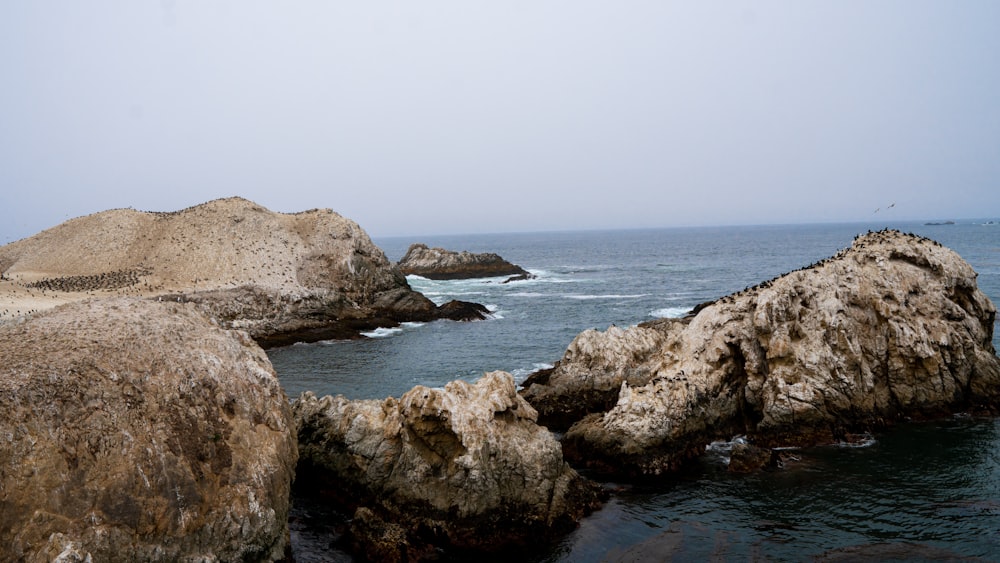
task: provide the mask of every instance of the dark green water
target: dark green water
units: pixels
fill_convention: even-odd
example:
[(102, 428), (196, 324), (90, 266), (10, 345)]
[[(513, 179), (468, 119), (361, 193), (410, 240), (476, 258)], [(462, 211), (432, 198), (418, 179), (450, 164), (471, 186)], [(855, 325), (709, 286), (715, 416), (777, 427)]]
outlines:
[[(437, 282), (411, 278), (411, 285), (438, 302), (461, 298), (490, 305), (497, 317), (481, 323), (438, 322), (377, 331), (367, 340), (299, 345), (268, 352), (290, 398), (304, 390), (360, 398), (396, 397), (417, 384), (440, 386), (453, 379), (477, 379), (484, 371), (507, 370), (519, 378), (558, 359), (574, 336), (587, 328), (630, 325), (658, 316), (676, 316), (698, 304), (820, 260), (849, 245), (857, 233), (889, 226), (932, 238), (957, 251), (977, 270), (979, 287), (995, 302), (1000, 301), (1000, 226), (965, 223), (953, 225), (817, 225), (439, 237), (418, 241), (451, 249), (495, 252), (539, 275), (537, 280), (506, 285), (497, 280)], [(611, 501), (556, 547), (517, 557), (525, 561), (722, 561), (879, 560), (944, 560), (959, 558), (1000, 559), (1000, 437), (996, 421), (959, 419), (895, 428), (862, 448), (827, 448), (790, 452), (799, 459), (779, 471), (749, 476), (729, 476), (717, 452), (708, 452), (702, 462), (685, 475), (641, 486), (615, 487)], [(350, 560), (330, 545), (339, 516), (326, 514), (306, 498), (300, 498), (295, 519), (296, 558), (301, 561)], [(413, 239), (376, 240), (391, 259), (399, 259)]]

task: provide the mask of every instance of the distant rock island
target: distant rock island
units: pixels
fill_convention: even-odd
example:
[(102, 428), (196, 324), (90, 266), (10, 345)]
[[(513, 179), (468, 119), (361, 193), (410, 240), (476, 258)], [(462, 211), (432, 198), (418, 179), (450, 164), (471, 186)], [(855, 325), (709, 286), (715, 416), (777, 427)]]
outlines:
[(956, 223), (953, 221), (947, 220), (949, 221), (936, 221), (928, 222), (924, 223), (924, 225), (931, 226), (954, 225)]
[(473, 253), (466, 251), (458, 252), (435, 247), (431, 248), (421, 242), (410, 246), (403, 258), (398, 263), (400, 270), (406, 275), (416, 275), (430, 279), (441, 280), (463, 279), (508, 276), (522, 277), (527, 280), (531, 274), (519, 266), (511, 263), (494, 253)]
[(238, 197), (216, 200), (175, 212), (145, 212), (121, 208), (73, 219), (34, 236), (0, 247), (0, 321), (90, 297), (133, 296), (200, 303), (227, 327), (246, 330), (265, 347), (296, 342), (356, 336), (362, 331), (407, 321), (426, 321), (441, 318), (484, 318), (483, 308), (453, 306), (443, 310), (409, 286), (404, 276), (356, 223), (326, 208), (291, 214), (275, 213), (251, 201)]

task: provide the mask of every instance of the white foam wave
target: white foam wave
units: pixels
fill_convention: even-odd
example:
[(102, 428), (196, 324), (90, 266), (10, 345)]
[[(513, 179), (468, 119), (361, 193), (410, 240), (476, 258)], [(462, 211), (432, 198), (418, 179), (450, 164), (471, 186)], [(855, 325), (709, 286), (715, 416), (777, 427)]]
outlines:
[(875, 445), (877, 441), (874, 436), (869, 433), (865, 433), (855, 437), (855, 440), (838, 442), (835, 446), (846, 448), (866, 448)]
[(417, 328), (424, 326), (427, 323), (417, 322), (403, 322), (397, 327), (379, 327), (372, 331), (362, 332), (361, 334), (369, 338), (383, 338), (393, 336), (402, 332), (405, 330)]
[(399, 327), (387, 328), (379, 327), (374, 330), (367, 332), (362, 332), (361, 335), (371, 338), (383, 338), (391, 336), (400, 333), (403, 329)]
[(574, 294), (563, 294), (562, 298), (581, 300), (614, 299), (636, 299), (648, 296), (648, 294), (602, 294), (596, 295)]
[(546, 296), (546, 294), (538, 292), (516, 292), (507, 294), (508, 296), (517, 297), (533, 298), (542, 297)]
[(649, 316), (657, 318), (681, 318), (691, 311), (691, 307), (666, 307), (651, 311)]

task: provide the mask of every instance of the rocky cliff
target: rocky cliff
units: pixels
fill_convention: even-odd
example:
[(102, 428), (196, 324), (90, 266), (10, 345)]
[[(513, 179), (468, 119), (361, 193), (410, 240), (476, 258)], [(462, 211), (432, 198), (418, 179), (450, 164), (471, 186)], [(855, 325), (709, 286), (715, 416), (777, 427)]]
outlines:
[(923, 418), (961, 411), (995, 411), (1000, 403), (1000, 364), (991, 341), (997, 309), (976, 287), (976, 272), (954, 252), (930, 240), (891, 230), (859, 236), (851, 247), (826, 260), (700, 307), (695, 316), (682, 320), (664, 319), (625, 329), (612, 328), (605, 332), (587, 331), (579, 335), (553, 370), (537, 374), (525, 382), (524, 396), (539, 411), (541, 423), (567, 427), (564, 444), (568, 457), (599, 469), (636, 474), (658, 473), (672, 469), (713, 440), (746, 433), (757, 445), (804, 445), (839, 440), (850, 432), (876, 429), (908, 417)]
[(132, 295), (201, 303), (227, 326), (244, 329), (265, 345), (356, 335), (359, 331), (406, 321), (426, 321), (444, 316), (432, 302), (410, 288), (403, 275), (356, 223), (324, 208), (292, 214), (275, 213), (241, 197), (217, 200), (175, 212), (162, 213), (117, 209), (74, 219), (26, 239), (0, 247), (0, 317), (8, 318), (93, 296)]
[(406, 254), (398, 263), (400, 270), (406, 275), (417, 275), (430, 279), (440, 280), (508, 276), (530, 276), (529, 272), (493, 253), (471, 253), (467, 251), (456, 252), (440, 248), (430, 248), (426, 245), (418, 243), (410, 246)]
[(287, 547), (289, 495), (297, 454), (290, 406), (263, 351), (243, 333), (220, 329), (192, 305), (123, 298), (72, 303), (23, 321), (0, 326), (0, 491), (0, 559), (7, 561), (270, 561), (284, 558)]
[(437, 547), (491, 549), (513, 544), (544, 541), (555, 533), (567, 531), (583, 514), (598, 506), (599, 491), (564, 462), (559, 444), (545, 428), (536, 425), (536, 411), (517, 394), (512, 375), (494, 371), (473, 384), (455, 380), (441, 390), (418, 386), (397, 399), (354, 401), (329, 396), (319, 399), (307, 392), (294, 404), (302, 459), (300, 479), (316, 479), (316, 487), (336, 493), (346, 504), (357, 507), (351, 530), (360, 550), (374, 561), (401, 561), (423, 559)]

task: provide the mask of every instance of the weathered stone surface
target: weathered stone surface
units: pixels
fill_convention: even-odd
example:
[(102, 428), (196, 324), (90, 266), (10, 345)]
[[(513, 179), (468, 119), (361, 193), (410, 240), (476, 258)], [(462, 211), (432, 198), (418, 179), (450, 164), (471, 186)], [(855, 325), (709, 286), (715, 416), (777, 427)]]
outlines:
[(406, 254), (398, 263), (400, 270), (407, 275), (418, 275), (426, 278), (439, 280), (507, 276), (530, 276), (529, 272), (505, 260), (495, 253), (471, 253), (467, 251), (458, 252), (437, 248), (430, 248), (426, 245), (418, 243), (410, 246)]
[(647, 361), (653, 356), (661, 353), (670, 331), (639, 327), (628, 328), (610, 327), (607, 331), (587, 330), (581, 333), (570, 343), (563, 357), (552, 369), (539, 371), (529, 376), (523, 384), (523, 395), (539, 413), (539, 422), (553, 429), (562, 431), (589, 413), (606, 411), (616, 404), (623, 381), (634, 387), (646, 384), (655, 372), (656, 365)]
[(290, 406), (263, 351), (243, 333), (220, 329), (192, 305), (152, 302), (129, 297), (72, 303), (23, 321), (0, 326), (0, 511), (0, 559), (7, 561), (269, 561), (283, 558), (287, 547), (289, 495), (297, 454)]
[[(976, 287), (976, 272), (955, 253), (930, 240), (893, 231), (883, 231), (858, 237), (852, 246), (829, 259), (704, 306), (694, 317), (683, 320), (659, 320), (636, 327), (581, 334), (552, 372), (531, 383), (524, 395), (542, 412), (542, 420), (559, 420), (560, 410), (573, 410), (573, 418), (590, 411), (571, 427), (563, 439), (567, 456), (600, 469), (640, 474), (657, 473), (674, 468), (713, 439), (745, 434), (757, 445), (805, 445), (837, 440), (849, 432), (877, 429), (905, 417), (926, 418), (957, 411), (996, 410), (1000, 396), (1000, 362), (991, 342), (996, 308)], [(618, 385), (612, 407), (601, 413), (600, 406)], [(575, 394), (584, 398), (574, 405)]]
[(128, 295), (196, 302), (210, 311), (223, 326), (244, 329), (265, 346), (357, 335), (362, 331), (407, 321), (428, 321), (444, 317), (433, 302), (411, 289), (404, 276), (356, 223), (328, 209), (289, 214), (275, 213), (240, 197), (212, 201), (177, 212), (161, 213), (116, 209), (74, 219), (38, 234), (0, 248), (0, 321), (84, 298)]
[(340, 495), (349, 505), (360, 506), (355, 538), (371, 556), (381, 559), (399, 553), (420, 554), (431, 544), (463, 549), (493, 548), (513, 543), (542, 541), (573, 526), (577, 519), (598, 505), (599, 491), (564, 462), (559, 444), (546, 429), (537, 425), (535, 410), (517, 394), (512, 375), (493, 371), (474, 384), (454, 380), (441, 390), (417, 386), (399, 399), (351, 401), (339, 396), (318, 398), (307, 392), (294, 403), (302, 460), (299, 473)]

